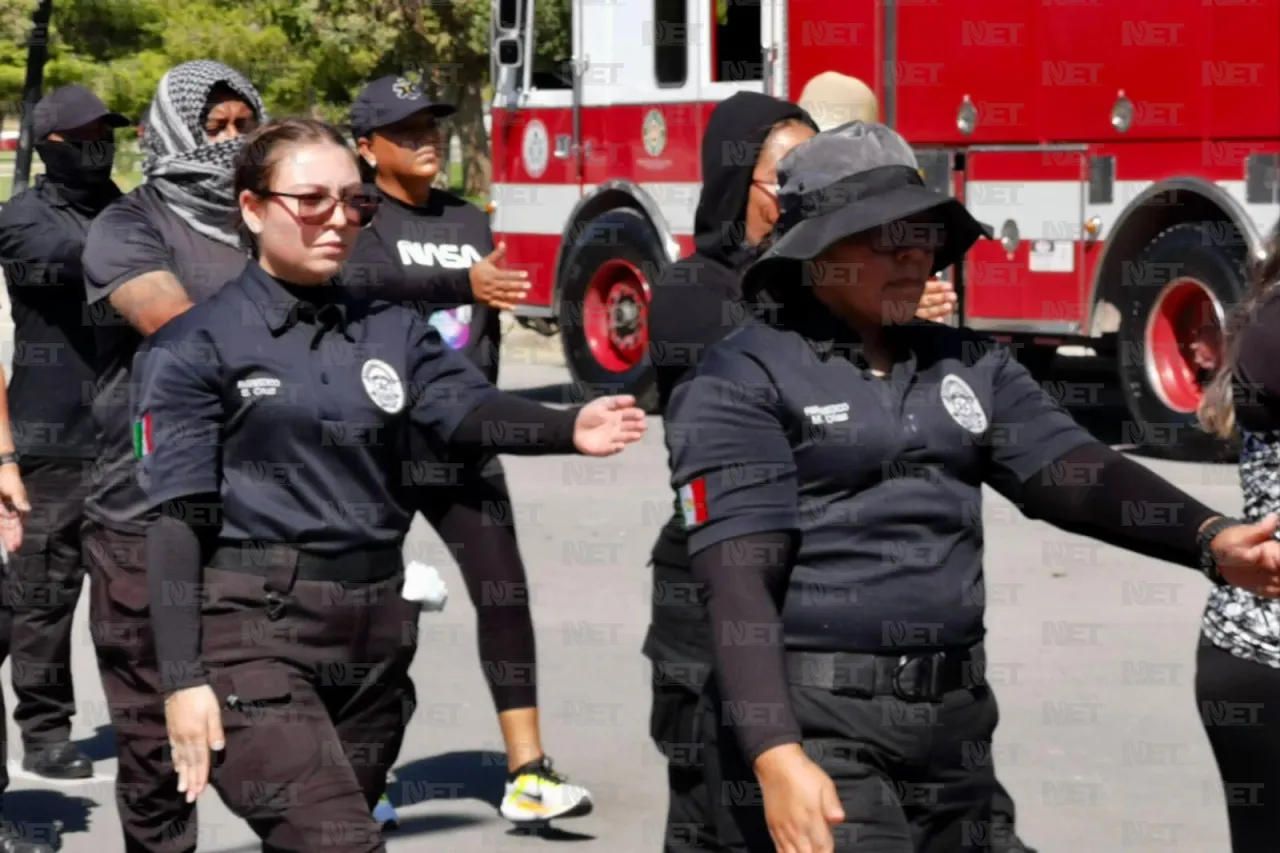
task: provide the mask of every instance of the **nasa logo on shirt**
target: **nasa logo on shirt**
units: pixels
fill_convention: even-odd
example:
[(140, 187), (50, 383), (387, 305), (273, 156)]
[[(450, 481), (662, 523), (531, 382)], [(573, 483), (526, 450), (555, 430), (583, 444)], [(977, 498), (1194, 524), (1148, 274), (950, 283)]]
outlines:
[(377, 359), (370, 359), (364, 363), (361, 373), (362, 384), (368, 396), (379, 408), (388, 413), (395, 414), (401, 411), (405, 405), (405, 390), (395, 369), (387, 362)]
[(942, 381), (940, 388), (941, 400), (946, 411), (958, 425), (975, 435), (980, 435), (986, 431), (989, 425), (987, 417), (975, 392), (963, 379), (954, 374), (948, 374)]
[(539, 178), (545, 174), (549, 159), (549, 144), (547, 131), (545, 126), (540, 120), (534, 119), (526, 125), (522, 142), (522, 156), (526, 171), (531, 178)]
[(435, 267), (451, 270), (469, 269), (484, 258), (475, 247), (469, 244), (424, 243), (401, 238), (395, 245), (403, 266), (416, 266)]

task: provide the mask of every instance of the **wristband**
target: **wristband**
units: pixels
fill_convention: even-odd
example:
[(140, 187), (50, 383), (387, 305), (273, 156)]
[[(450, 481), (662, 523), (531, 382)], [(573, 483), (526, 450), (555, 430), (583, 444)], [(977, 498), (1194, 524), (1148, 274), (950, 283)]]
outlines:
[(1219, 586), (1228, 585), (1220, 573), (1216, 555), (1214, 555), (1210, 546), (1214, 538), (1224, 531), (1232, 527), (1244, 524), (1241, 520), (1228, 517), (1219, 517), (1208, 524), (1196, 535), (1201, 554), (1200, 567), (1203, 574), (1212, 582)]

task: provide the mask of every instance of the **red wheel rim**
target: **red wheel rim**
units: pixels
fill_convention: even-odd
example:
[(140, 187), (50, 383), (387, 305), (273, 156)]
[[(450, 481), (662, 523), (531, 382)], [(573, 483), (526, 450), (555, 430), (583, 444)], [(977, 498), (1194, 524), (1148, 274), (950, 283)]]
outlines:
[(614, 259), (604, 263), (596, 272), (587, 287), (583, 307), (583, 326), (587, 344), (596, 362), (611, 372), (624, 373), (642, 361), (647, 350), (648, 338), (647, 330), (648, 284), (640, 269), (629, 261)]
[(1148, 319), (1145, 344), (1145, 360), (1149, 384), (1168, 408), (1179, 413), (1194, 413), (1202, 398), (1201, 380), (1217, 368), (1224, 312), (1220, 302), (1205, 284), (1194, 278), (1179, 278), (1167, 285), (1156, 299)]

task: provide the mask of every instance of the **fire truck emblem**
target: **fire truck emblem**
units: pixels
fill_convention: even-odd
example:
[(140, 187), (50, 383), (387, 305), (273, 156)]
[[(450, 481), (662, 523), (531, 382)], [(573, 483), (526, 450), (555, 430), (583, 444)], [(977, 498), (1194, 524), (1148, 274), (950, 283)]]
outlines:
[(392, 87), (393, 92), (398, 99), (405, 100), (415, 100), (421, 97), (421, 93), (416, 85), (411, 81), (405, 78), (399, 78), (394, 83)]
[(969, 384), (954, 374), (948, 374), (943, 380), (940, 387), (940, 395), (944, 408), (956, 423), (972, 434), (980, 435), (988, 429), (988, 420), (979, 400)]
[(644, 120), (642, 134), (645, 151), (651, 157), (659, 157), (665, 149), (667, 142), (667, 130), (665, 120), (661, 112), (654, 108), (648, 112)]
[(545, 173), (549, 157), (549, 144), (547, 131), (544, 124), (540, 120), (534, 119), (526, 125), (522, 142), (522, 156), (526, 172), (532, 178), (537, 179)]

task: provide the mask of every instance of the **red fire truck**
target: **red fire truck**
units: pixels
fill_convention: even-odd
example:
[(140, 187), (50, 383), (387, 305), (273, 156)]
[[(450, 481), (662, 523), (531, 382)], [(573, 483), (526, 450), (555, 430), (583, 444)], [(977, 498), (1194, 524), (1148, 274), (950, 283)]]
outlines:
[[(1225, 450), (1193, 426), (1202, 383), (1217, 362), (1223, 312), (1245, 292), (1247, 266), (1280, 216), (1280, 0), (494, 0), (493, 228), (508, 243), (511, 264), (532, 271), (535, 283), (520, 321), (550, 335), (558, 331), (574, 378), (589, 388), (651, 393), (653, 375), (646, 361), (646, 310), (650, 285), (664, 265), (691, 250), (702, 128), (715, 103), (738, 90), (757, 90), (794, 100), (811, 77), (830, 69), (865, 80), (879, 96), (883, 119), (912, 142), (929, 183), (953, 193), (997, 233), (949, 273), (962, 295), (960, 323), (1021, 345), (1023, 361), (1047, 375), (1060, 346), (1084, 347), (1113, 362), (1130, 415), (1125, 440), (1169, 458), (1206, 459)], [(567, 56), (541, 56), (533, 28), (555, 19), (564, 28)]]

